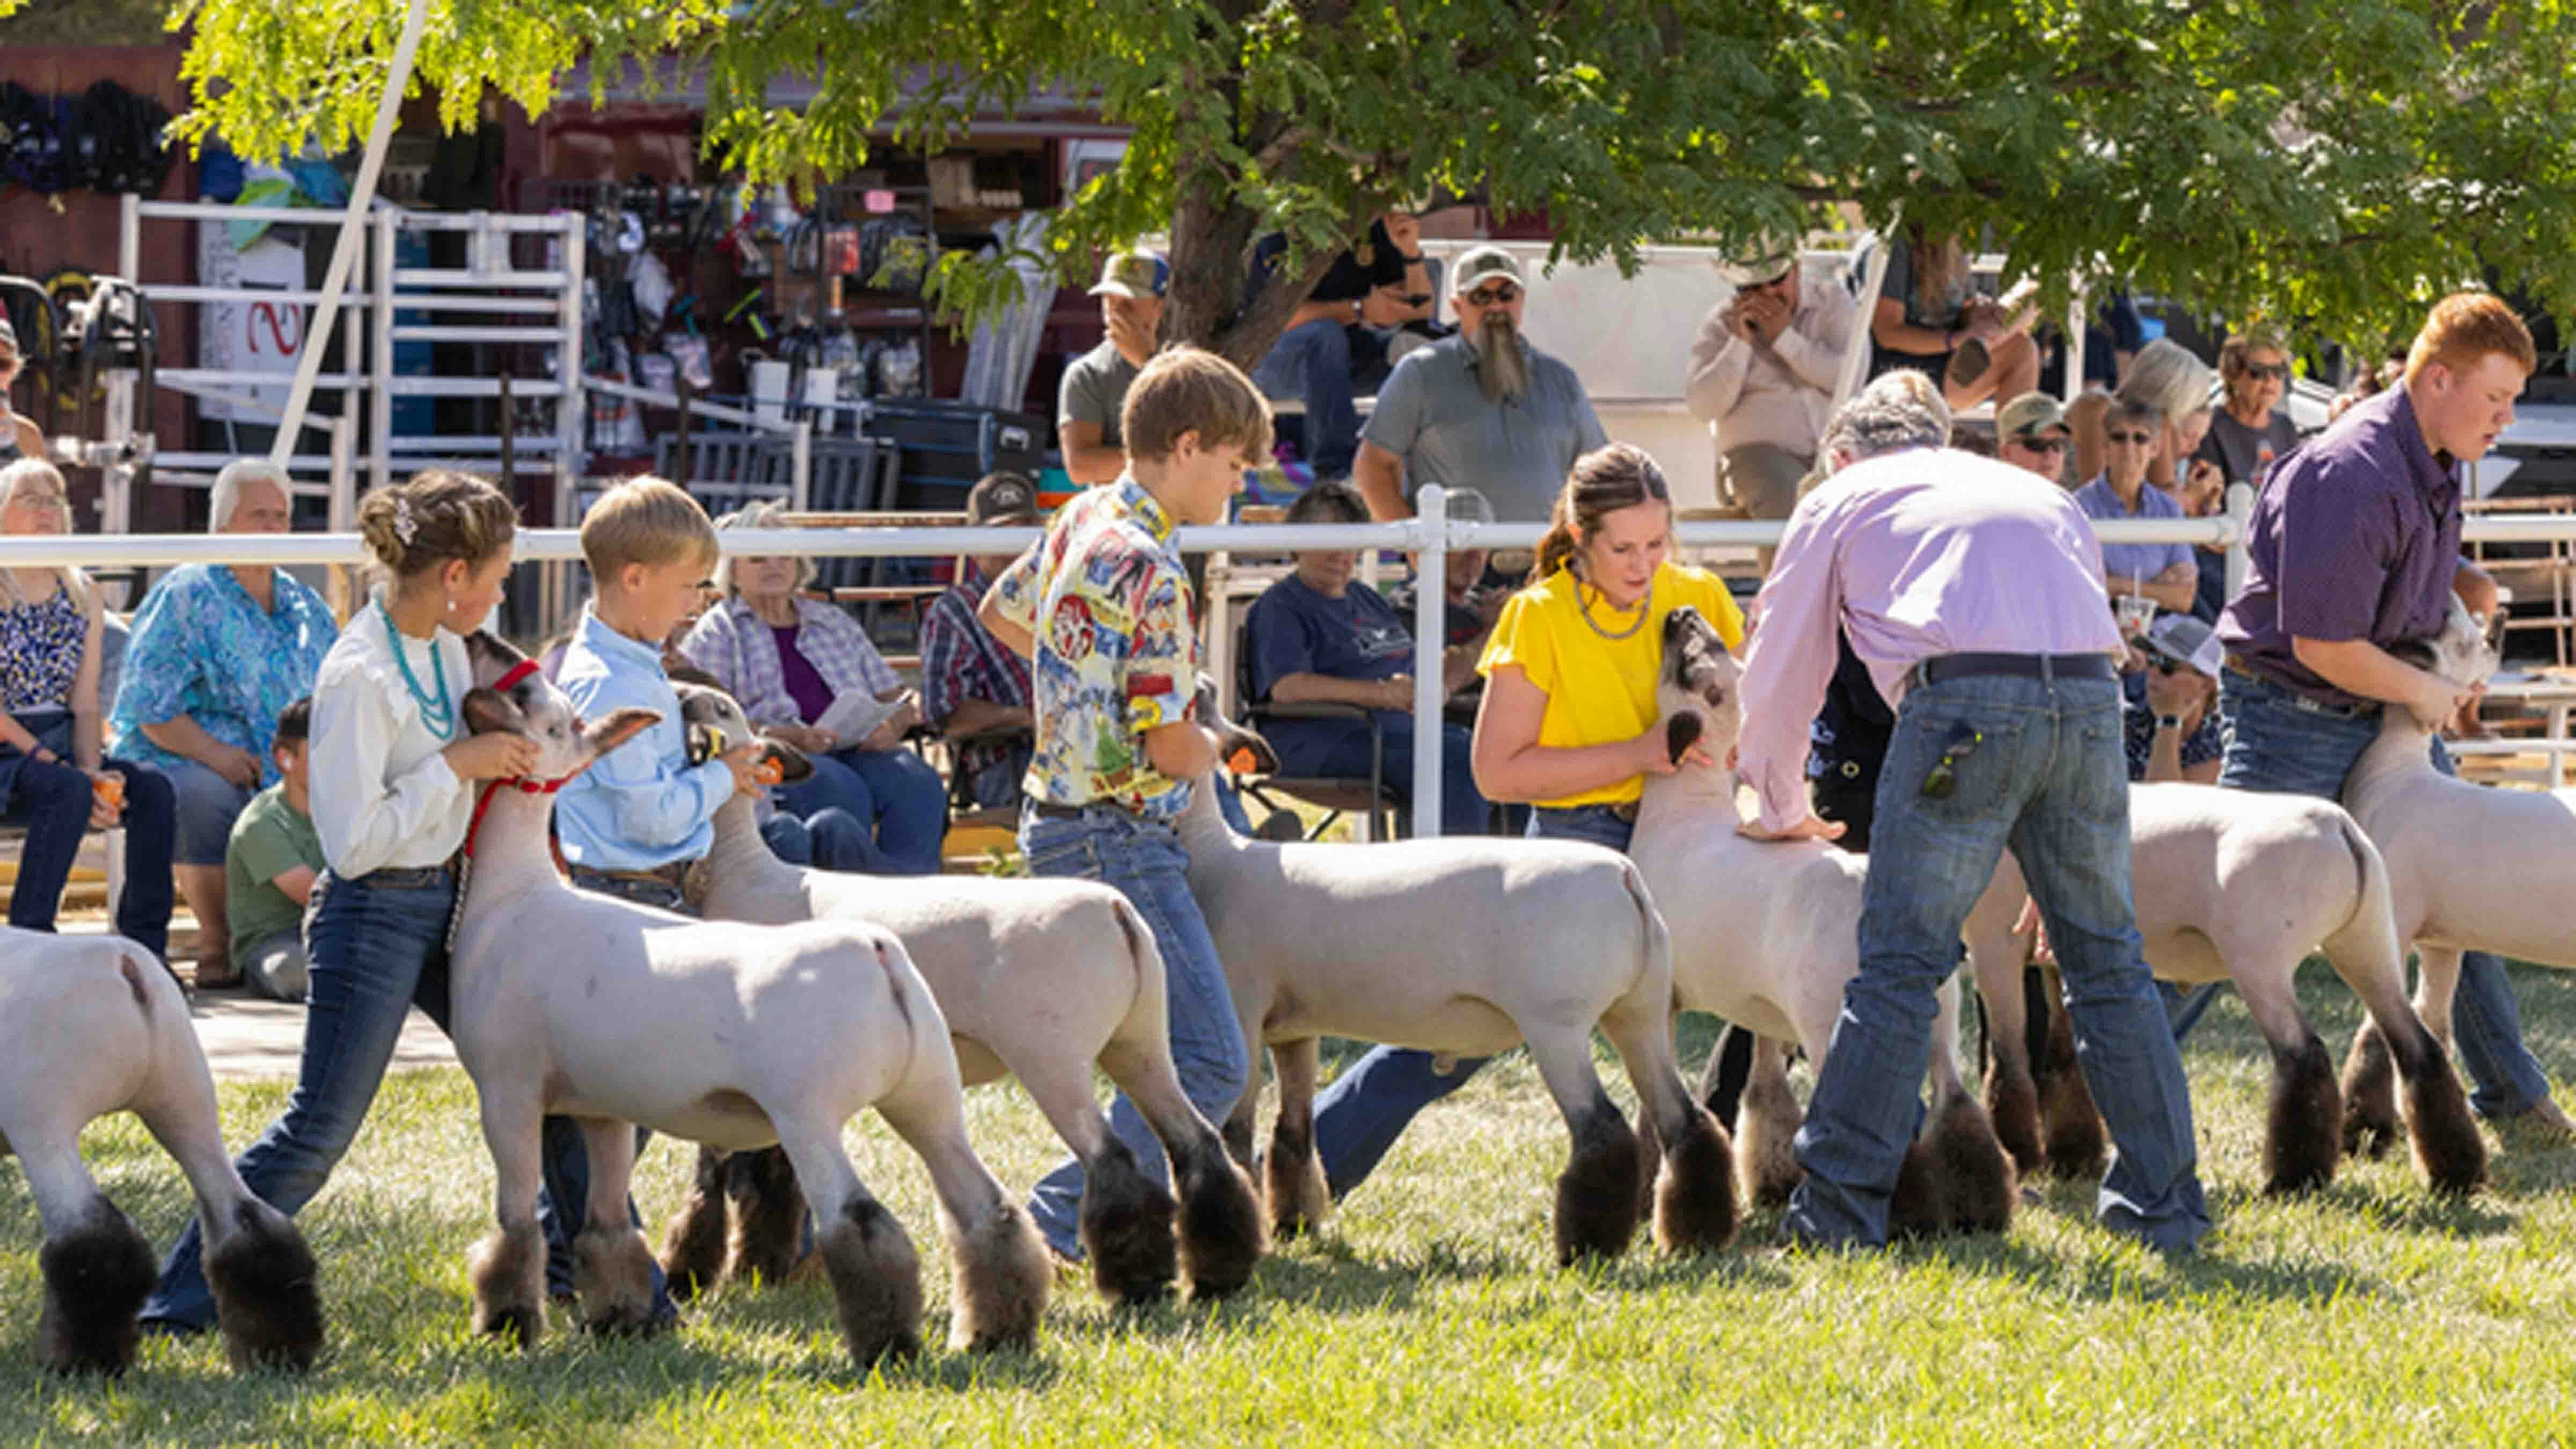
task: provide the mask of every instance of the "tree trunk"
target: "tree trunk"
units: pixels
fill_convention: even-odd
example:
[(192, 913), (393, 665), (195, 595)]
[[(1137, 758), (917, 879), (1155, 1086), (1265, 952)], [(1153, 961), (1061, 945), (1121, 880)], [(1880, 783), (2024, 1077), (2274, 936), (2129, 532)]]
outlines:
[[(1337, 253), (1328, 251), (1309, 257), (1299, 270), (1279, 276), (1246, 308), (1243, 301), (1253, 247), (1263, 218), (1253, 210), (1226, 201), (1230, 187), (1203, 168), (1183, 179), (1171, 229), (1171, 266), (1162, 336), (1165, 343), (1195, 345), (1215, 351), (1249, 372), (1281, 337), (1289, 319), (1336, 260)], [(1348, 231), (1354, 245), (1365, 234), (1375, 212), (1359, 216)]]

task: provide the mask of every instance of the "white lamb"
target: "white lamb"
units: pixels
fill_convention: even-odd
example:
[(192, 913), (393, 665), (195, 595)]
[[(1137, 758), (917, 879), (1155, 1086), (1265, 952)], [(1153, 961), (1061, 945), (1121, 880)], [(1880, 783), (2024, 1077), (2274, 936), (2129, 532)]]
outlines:
[(158, 1274), (153, 1252), (130, 1221), (99, 1189), (78, 1153), (80, 1131), (96, 1117), (124, 1109), (137, 1115), (190, 1181), (206, 1246), (205, 1265), (229, 1359), (235, 1368), (310, 1368), (325, 1337), (315, 1260), (293, 1223), (248, 1192), (223, 1144), (213, 1082), (180, 989), (150, 952), (119, 937), (68, 937), (0, 927), (0, 1151), (18, 1156), (46, 1233), (39, 1261), (47, 1288), (36, 1342), (39, 1360), (54, 1371), (121, 1373), (135, 1359), (138, 1313)]

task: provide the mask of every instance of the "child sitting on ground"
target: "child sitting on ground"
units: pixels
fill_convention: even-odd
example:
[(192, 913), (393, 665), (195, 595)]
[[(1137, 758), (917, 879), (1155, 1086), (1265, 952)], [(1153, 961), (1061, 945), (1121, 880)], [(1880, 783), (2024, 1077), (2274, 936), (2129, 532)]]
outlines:
[(302, 1003), (307, 991), (307, 961), (301, 932), (305, 907), (326, 860), (310, 813), (308, 736), (312, 702), (308, 695), (291, 703), (277, 717), (270, 749), (281, 780), (253, 797), (232, 826), (225, 857), (231, 956), (254, 991), (272, 999)]

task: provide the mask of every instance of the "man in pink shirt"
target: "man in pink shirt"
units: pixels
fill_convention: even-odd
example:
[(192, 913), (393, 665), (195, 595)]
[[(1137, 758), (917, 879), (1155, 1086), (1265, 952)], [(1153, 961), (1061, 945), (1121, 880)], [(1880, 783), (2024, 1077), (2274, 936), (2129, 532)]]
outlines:
[(1743, 683), (1742, 774), (1760, 793), (1760, 816), (1744, 830), (1757, 838), (1832, 838), (1841, 830), (1812, 816), (1803, 772), (1808, 728), (1834, 666), (1839, 626), (1898, 715), (1877, 792), (1859, 958), (1795, 1151), (1807, 1175), (1789, 1204), (1791, 1236), (1808, 1244), (1885, 1244), (1889, 1198), (1917, 1124), (1938, 986), (1956, 968), (1961, 925), (2009, 844), (2032, 885), (2063, 971), (2084, 1076), (2119, 1149), (2098, 1199), (2103, 1222), (2169, 1252), (2190, 1252), (2208, 1228), (2182, 1065), (2135, 931), (2115, 628), (2093, 526), (2061, 488), (2008, 465), (1946, 448), (1948, 411), (1920, 375), (1898, 372), (1873, 383), (1836, 417), (1823, 449), (1835, 476), (1797, 505), (1761, 597)]

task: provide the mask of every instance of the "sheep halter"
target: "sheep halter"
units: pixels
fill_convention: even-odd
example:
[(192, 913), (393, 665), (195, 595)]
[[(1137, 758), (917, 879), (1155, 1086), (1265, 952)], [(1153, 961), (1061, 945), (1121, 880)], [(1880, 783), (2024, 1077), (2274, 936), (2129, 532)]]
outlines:
[[(553, 795), (575, 776), (569, 774), (546, 782), (522, 777), (488, 780), (478, 793), (460, 853), (456, 896), (446, 934), (445, 947), (452, 952), (456, 935), (462, 920), (477, 838), (491, 803), (502, 786), (512, 786), (527, 795)], [(538, 671), (536, 661), (523, 659), (504, 674), (492, 687), (497, 692), (505, 692)]]

